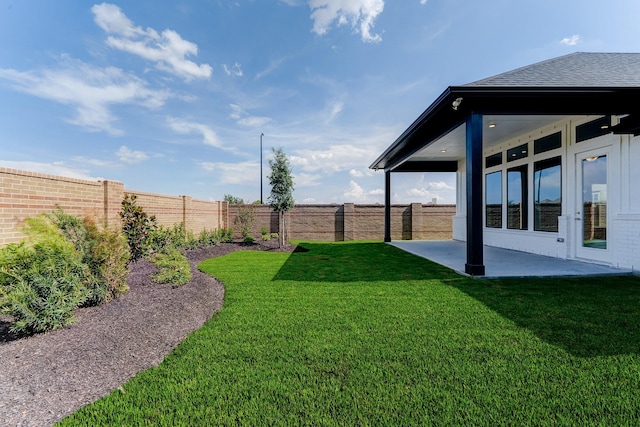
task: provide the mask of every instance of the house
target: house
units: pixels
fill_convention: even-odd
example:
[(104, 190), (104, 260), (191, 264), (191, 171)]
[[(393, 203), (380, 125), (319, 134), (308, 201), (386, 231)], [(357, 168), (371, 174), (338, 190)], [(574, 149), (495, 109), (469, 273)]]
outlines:
[(517, 250), (565, 259), (574, 259), (640, 271), (640, 113), (640, 53), (575, 53), (538, 63), (464, 85), (448, 87), (371, 165), (372, 169), (385, 170), (385, 241), (390, 241), (390, 193), (392, 174), (407, 172), (457, 172), (457, 212), (453, 219), (453, 235), (455, 240), (467, 241), (465, 272), (471, 275), (485, 275), (483, 256), (484, 245)]

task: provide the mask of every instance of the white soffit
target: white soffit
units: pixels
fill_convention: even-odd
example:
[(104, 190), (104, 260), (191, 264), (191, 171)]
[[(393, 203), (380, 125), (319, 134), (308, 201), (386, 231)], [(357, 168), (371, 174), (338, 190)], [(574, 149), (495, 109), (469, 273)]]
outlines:
[[(538, 129), (543, 128), (566, 118), (562, 116), (529, 116), (507, 115), (488, 115), (483, 117), (483, 151), (508, 141), (531, 133)], [(419, 151), (407, 160), (412, 161), (450, 161), (465, 158), (466, 134), (466, 127), (464, 123), (446, 135)], [(496, 127), (489, 127), (493, 123)]]

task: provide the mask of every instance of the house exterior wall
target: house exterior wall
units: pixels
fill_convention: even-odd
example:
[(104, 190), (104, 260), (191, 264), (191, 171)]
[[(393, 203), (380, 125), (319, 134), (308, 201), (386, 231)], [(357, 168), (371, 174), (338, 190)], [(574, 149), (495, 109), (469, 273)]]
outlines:
[[(484, 211), (484, 243), (488, 245), (566, 259), (573, 259), (610, 265), (640, 271), (640, 184), (640, 169), (637, 165), (640, 160), (640, 137), (608, 134), (576, 143), (576, 127), (597, 117), (584, 118), (568, 118), (485, 150), (485, 157), (501, 152), (505, 155), (509, 149), (528, 143), (531, 154), (525, 159), (506, 164), (506, 158), (502, 165), (484, 169), (484, 175), (501, 169), (503, 183), (502, 228), (486, 228), (486, 207)], [(553, 232), (534, 231), (533, 222), (533, 162), (555, 156), (561, 156), (562, 209), (558, 218), (558, 230)], [(607, 208), (606, 213), (594, 206), (583, 210), (581, 194), (577, 194), (581, 185), (580, 161), (593, 154), (607, 156)], [(506, 170), (521, 164), (528, 165), (528, 222), (526, 230), (507, 229)], [(462, 203), (464, 199), (464, 161), (460, 161), (458, 176), (458, 209), (453, 221), (453, 239), (466, 240), (466, 220)], [(603, 237), (603, 228), (596, 227), (595, 221), (606, 222), (607, 249), (586, 249), (582, 247), (583, 235), (582, 221), (595, 237)], [(533, 140), (562, 131), (562, 147), (539, 155), (532, 154)], [(485, 182), (482, 187), (487, 191)]]

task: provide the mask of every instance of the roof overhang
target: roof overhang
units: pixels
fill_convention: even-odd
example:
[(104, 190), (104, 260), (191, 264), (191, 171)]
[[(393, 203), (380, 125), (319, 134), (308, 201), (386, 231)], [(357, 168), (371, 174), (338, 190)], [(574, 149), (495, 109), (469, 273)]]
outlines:
[[(559, 87), (521, 86), (517, 87), (453, 86), (448, 88), (397, 138), (395, 142), (372, 163), (370, 168), (396, 172), (420, 169), (418, 164), (402, 166), (409, 158), (444, 136), (461, 127), (472, 112), (486, 116), (501, 116), (522, 117), (523, 121), (542, 118), (549, 122), (570, 116), (606, 115), (628, 116), (614, 132), (621, 133), (634, 133), (640, 130), (640, 87)], [(444, 158), (443, 161), (452, 162), (452, 158)], [(432, 163), (423, 166), (434, 167)], [(437, 171), (423, 169), (419, 171)], [(621, 127), (626, 122), (626, 129)]]

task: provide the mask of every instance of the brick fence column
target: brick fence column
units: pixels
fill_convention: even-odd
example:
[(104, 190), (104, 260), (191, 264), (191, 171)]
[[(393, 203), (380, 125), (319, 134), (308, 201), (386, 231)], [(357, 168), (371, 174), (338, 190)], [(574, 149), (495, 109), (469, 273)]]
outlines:
[(354, 203), (346, 203), (343, 205), (344, 217), (343, 215), (344, 227), (343, 225), (344, 233), (344, 241), (351, 241), (355, 239), (355, 230), (356, 226), (355, 211), (355, 207)]
[(184, 225), (185, 231), (191, 231), (196, 232), (193, 230), (193, 226), (192, 215), (193, 215), (192, 208), (192, 196), (182, 196), (183, 204), (182, 221)]
[(120, 226), (120, 213), (122, 206), (122, 202), (124, 198), (124, 185), (122, 182), (103, 180), (104, 198), (104, 205), (103, 218), (105, 225), (109, 228), (113, 229)]
[(419, 240), (423, 239), (422, 233), (423, 227), (423, 208), (422, 203), (411, 203), (411, 240)]

